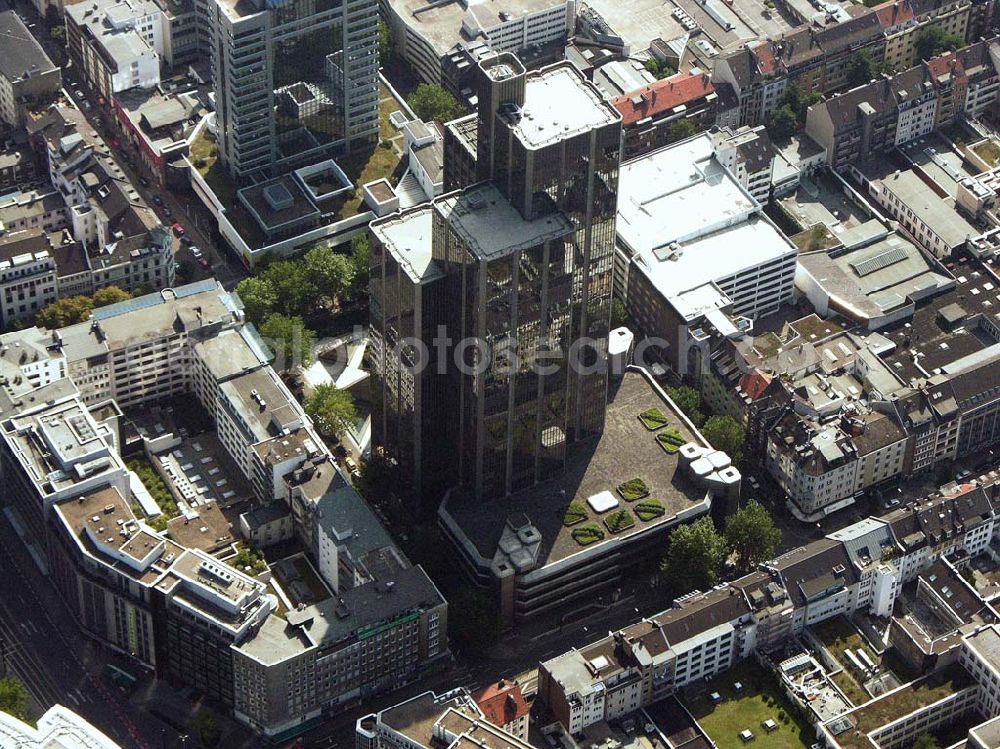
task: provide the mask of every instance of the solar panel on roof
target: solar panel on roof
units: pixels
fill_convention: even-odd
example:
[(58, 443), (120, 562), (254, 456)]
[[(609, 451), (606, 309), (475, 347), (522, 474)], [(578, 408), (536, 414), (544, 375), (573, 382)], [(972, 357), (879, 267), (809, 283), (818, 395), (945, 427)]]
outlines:
[(893, 247), (866, 259), (857, 261), (851, 261), (850, 264), (859, 277), (863, 277), (879, 270), (906, 259), (907, 255), (906, 250), (900, 247)]

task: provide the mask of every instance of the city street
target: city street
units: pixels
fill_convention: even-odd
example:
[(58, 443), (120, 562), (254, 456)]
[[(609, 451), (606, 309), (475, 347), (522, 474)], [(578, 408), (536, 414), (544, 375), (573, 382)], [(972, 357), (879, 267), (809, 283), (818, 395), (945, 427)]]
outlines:
[(126, 749), (170, 749), (185, 746), (182, 736), (173, 728), (131, 702), (100, 675), (105, 664), (111, 662), (126, 666), (138, 677), (138, 668), (111, 657), (83, 634), (60, 600), (50, 581), (41, 574), (6, 518), (0, 515), (0, 631), (7, 670), (25, 684), (37, 708), (43, 711), (55, 704), (62, 704), (74, 710)]

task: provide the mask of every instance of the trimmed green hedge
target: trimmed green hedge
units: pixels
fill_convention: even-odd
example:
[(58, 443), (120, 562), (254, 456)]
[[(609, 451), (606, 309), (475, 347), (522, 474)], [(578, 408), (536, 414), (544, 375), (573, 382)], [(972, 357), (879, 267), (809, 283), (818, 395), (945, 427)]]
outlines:
[(597, 525), (589, 524), (573, 529), (572, 536), (575, 541), (582, 546), (585, 546), (603, 540), (605, 536), (604, 531), (600, 529)]
[(670, 428), (656, 435), (656, 438), (661, 447), (669, 454), (675, 454), (686, 441), (676, 428)]
[(649, 488), (641, 478), (634, 478), (619, 485), (617, 488), (618, 493), (627, 501), (633, 501), (641, 499), (649, 494)]
[(573, 501), (565, 509), (563, 517), (563, 524), (567, 527), (583, 521), (588, 518), (588, 513), (584, 505), (578, 501)]
[(663, 427), (668, 423), (668, 419), (659, 409), (654, 407), (646, 410), (639, 414), (639, 419), (649, 431), (654, 431)]
[(623, 531), (634, 526), (635, 521), (631, 514), (626, 509), (621, 509), (612, 513), (605, 517), (604, 523), (610, 532), (615, 533)]
[(665, 515), (665, 509), (659, 500), (653, 499), (642, 501), (633, 508), (635, 513), (642, 521), (648, 521)]

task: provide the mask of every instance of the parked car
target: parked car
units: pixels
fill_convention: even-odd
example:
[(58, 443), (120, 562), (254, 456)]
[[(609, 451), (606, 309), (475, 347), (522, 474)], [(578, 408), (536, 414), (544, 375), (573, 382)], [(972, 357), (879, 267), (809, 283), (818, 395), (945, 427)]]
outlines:
[(77, 99), (82, 101), (84, 99), (84, 95), (81, 89), (77, 88), (73, 89), (73, 95), (77, 98)]
[(174, 223), (171, 228), (175, 234), (180, 237), (186, 234), (184, 227), (178, 223)]
[(85, 111), (89, 111), (91, 108), (91, 103), (85, 100), (82, 102), (82, 106)]
[(140, 176), (138, 180), (141, 186), (146, 187), (148, 187), (150, 183), (149, 180), (144, 177)]
[(191, 245), (193, 241), (189, 235), (184, 234), (180, 237), (180, 241), (182, 245), (186, 246)]
[(153, 195), (151, 199), (153, 203), (157, 206), (162, 206), (163, 202), (162, 198), (158, 195)]
[(355, 478), (360, 478), (360, 471), (358, 466), (356, 462), (349, 456), (344, 459), (345, 464), (351, 476)]
[(162, 209), (164, 215), (168, 218), (172, 216), (172, 212), (170, 208), (165, 206)]

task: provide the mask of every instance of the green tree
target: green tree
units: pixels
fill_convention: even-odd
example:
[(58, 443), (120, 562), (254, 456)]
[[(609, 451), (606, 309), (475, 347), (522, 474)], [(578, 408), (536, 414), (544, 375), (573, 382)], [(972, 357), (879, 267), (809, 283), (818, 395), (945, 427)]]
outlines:
[(742, 465), (743, 450), (745, 439), (745, 432), (743, 427), (729, 415), (709, 417), (700, 430), (702, 434), (712, 447), (727, 453), (735, 466)]
[(86, 296), (73, 296), (60, 298), (39, 311), (36, 317), (36, 324), (47, 329), (59, 328), (88, 320), (93, 308), (93, 300)]
[(50, 37), (53, 41), (62, 42), (65, 40), (65, 26), (60, 24), (51, 27), (48, 32)]
[(737, 510), (727, 521), (724, 536), (729, 547), (737, 556), (737, 563), (743, 571), (752, 570), (758, 564), (771, 558), (777, 545), (781, 539), (781, 532), (775, 527), (772, 517), (764, 507), (752, 499), (743, 507)]
[(921, 60), (928, 60), (945, 52), (955, 50), (963, 46), (964, 42), (960, 36), (947, 32), (939, 26), (932, 25), (925, 28), (918, 33), (915, 42), (917, 52)]
[(305, 399), (304, 406), (306, 413), (313, 421), (318, 429), (323, 435), (338, 439), (342, 436), (346, 429), (354, 425), (357, 419), (357, 414), (353, 398), (349, 392), (338, 388), (332, 384), (320, 384), (313, 393)]
[(772, 113), (768, 130), (771, 136), (775, 140), (783, 140), (792, 136), (798, 128), (798, 119), (795, 112), (790, 105), (785, 104)]
[(354, 285), (356, 292), (364, 294), (368, 290), (370, 272), (369, 268), (371, 247), (369, 234), (365, 232), (355, 236), (351, 242), (351, 259), (354, 270)]
[(289, 316), (302, 315), (310, 309), (319, 296), (319, 290), (314, 278), (309, 277), (304, 260), (279, 260), (268, 264), (261, 276), (273, 287), (276, 297), (276, 310)]
[(911, 749), (940, 749), (940, 744), (933, 736), (925, 733), (918, 737), (914, 743)]
[(680, 119), (672, 123), (670, 131), (670, 141), (673, 142), (683, 140), (694, 135), (695, 129), (692, 123), (686, 119)]
[(432, 84), (419, 84), (408, 97), (407, 102), (418, 118), (424, 121), (438, 120), (443, 121), (450, 120), (462, 115), (463, 111), (454, 96), (438, 85)]
[(379, 18), (378, 25), (379, 64), (381, 68), (387, 65), (390, 59), (391, 51), (391, 43), (390, 34), (388, 26), (382, 18)]
[(353, 281), (355, 269), (351, 259), (345, 255), (334, 252), (330, 247), (323, 245), (316, 245), (307, 252), (302, 261), (304, 272), (309, 278), (319, 297), (333, 300), (338, 298), (351, 287)]
[(701, 397), (699, 392), (695, 389), (689, 386), (683, 386), (676, 388), (667, 386), (666, 390), (667, 394), (681, 410), (698, 428), (705, 422), (705, 417), (701, 410)]
[(271, 347), (276, 357), (275, 366), (282, 371), (291, 371), (299, 367), (308, 366), (311, 361), (312, 346), (315, 340), (315, 333), (306, 327), (301, 317), (272, 313), (260, 326), (260, 332)]
[(245, 315), (248, 320), (259, 327), (267, 317), (274, 312), (278, 302), (278, 296), (273, 284), (264, 276), (253, 276), (242, 280), (236, 285), (236, 291), (245, 308)]
[(27, 690), (21, 682), (13, 678), (0, 679), (0, 711), (9, 714), (22, 721), (27, 721), (29, 696)]
[(207, 712), (202, 711), (197, 714), (192, 723), (192, 727), (204, 749), (215, 749), (220, 745), (221, 735), (218, 726), (213, 716)]
[(93, 304), (94, 308), (98, 308), (128, 300), (132, 298), (130, 293), (115, 286), (109, 286), (97, 290), (93, 296)]
[(655, 58), (649, 58), (644, 65), (645, 69), (658, 79), (662, 79), (674, 75), (677, 71), (665, 61), (661, 62)]
[(724, 540), (716, 531), (711, 519), (705, 516), (692, 523), (678, 526), (670, 533), (668, 551), (660, 565), (661, 570), (669, 576), (673, 591), (677, 593), (685, 593), (695, 589), (705, 589), (715, 584), (718, 576), (718, 570), (726, 557), (726, 545)]
[(624, 303), (618, 298), (612, 300), (610, 312), (611, 322), (611, 329), (627, 325), (628, 319), (627, 312)]
[(849, 62), (847, 74), (848, 83), (852, 86), (856, 86), (867, 84), (877, 76), (878, 71), (877, 67), (868, 50), (860, 50), (854, 54)]

